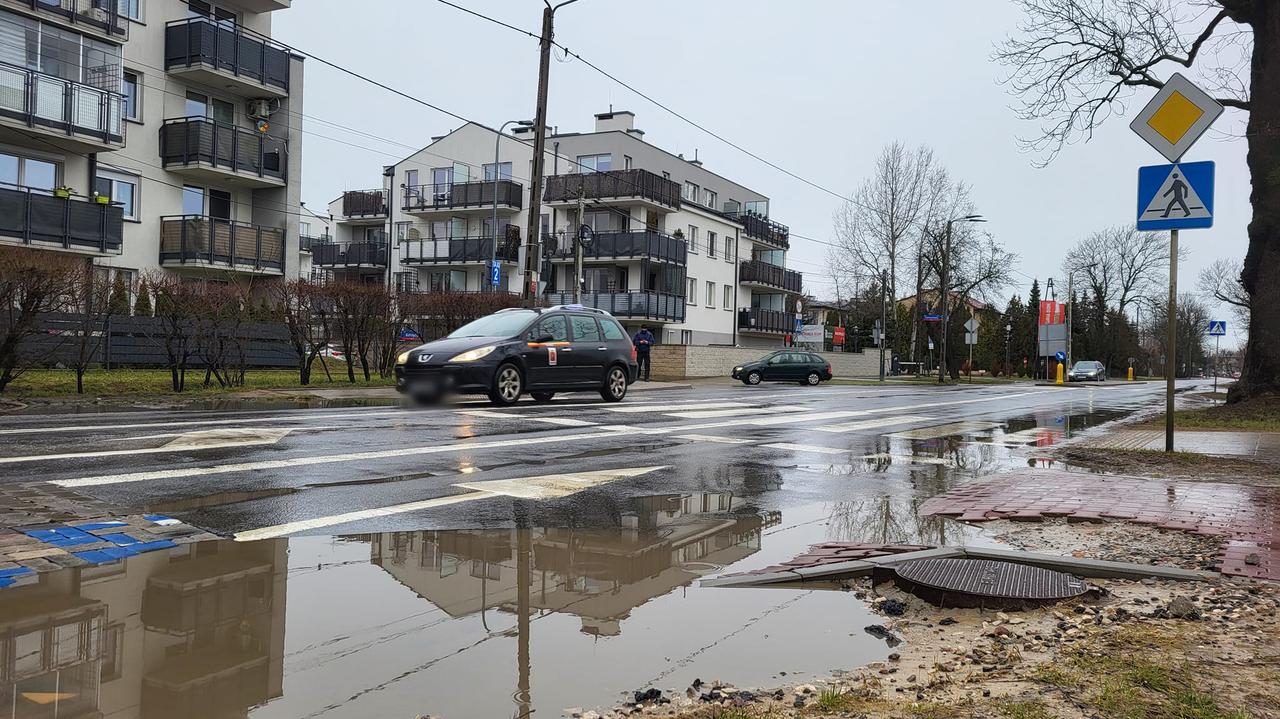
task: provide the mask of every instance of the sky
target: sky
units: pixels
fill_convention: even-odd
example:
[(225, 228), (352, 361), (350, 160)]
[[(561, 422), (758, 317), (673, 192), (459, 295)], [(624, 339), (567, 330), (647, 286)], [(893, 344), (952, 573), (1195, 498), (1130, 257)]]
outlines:
[[(1137, 167), (1166, 161), (1128, 129), (1128, 123), (1155, 92), (1143, 89), (1089, 141), (1068, 146), (1047, 168), (1036, 167), (1044, 157), (1022, 151), (1017, 139), (1035, 136), (1037, 126), (1017, 119), (1002, 79), (1007, 70), (989, 59), (996, 44), (1015, 30), (1021, 15), (1010, 0), (921, 0), (916, 2), (716, 0), (579, 0), (557, 12), (556, 39), (591, 62), (710, 130), (833, 193), (850, 197), (871, 171), (876, 156), (887, 143), (928, 144), (953, 175), (968, 183), (987, 230), (1019, 257), (1012, 283), (999, 296), (1026, 295), (1033, 277), (1065, 287), (1062, 258), (1073, 243), (1094, 231), (1135, 220)], [(273, 34), (281, 41), (474, 121), (492, 126), (533, 115), (538, 63), (538, 41), (432, 0), (296, 0), (292, 8), (273, 14)], [(311, 60), (305, 67), (303, 199), (317, 213), (344, 190), (378, 186), (380, 167), (405, 157), (462, 122)], [(551, 64), (548, 122), (563, 132), (591, 131), (597, 112), (631, 109), (648, 142), (689, 157), (696, 151), (707, 168), (771, 197), (770, 215), (797, 234), (829, 241), (839, 198), (780, 172), (719, 141), (575, 60), (557, 56)], [(1244, 258), (1251, 211), (1242, 114), (1230, 109), (1185, 158), (1217, 161), (1215, 227), (1182, 232), (1179, 288), (1194, 291), (1198, 271), (1219, 257)], [(804, 273), (805, 289), (820, 299), (835, 295), (822, 245), (793, 237), (787, 264)], [(455, 0), (459, 4), (537, 34), (541, 21), (541, 0)]]

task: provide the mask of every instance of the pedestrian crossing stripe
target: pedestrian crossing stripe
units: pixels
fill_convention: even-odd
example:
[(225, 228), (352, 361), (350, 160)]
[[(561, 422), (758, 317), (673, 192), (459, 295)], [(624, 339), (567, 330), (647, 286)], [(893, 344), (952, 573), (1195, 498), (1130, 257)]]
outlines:
[(1213, 226), (1214, 162), (1199, 162), (1145, 167), (1139, 168), (1139, 187), (1137, 228), (1144, 231), (1205, 228)]

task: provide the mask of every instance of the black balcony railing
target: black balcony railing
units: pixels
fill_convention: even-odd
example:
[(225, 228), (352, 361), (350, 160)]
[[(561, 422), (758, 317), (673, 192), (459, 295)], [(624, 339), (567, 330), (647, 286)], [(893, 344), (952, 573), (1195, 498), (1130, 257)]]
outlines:
[[(607, 231), (594, 233), (589, 246), (583, 248), (583, 257), (589, 259), (647, 259), (683, 265), (687, 264), (687, 243), (683, 240), (649, 230), (630, 231)], [(554, 239), (556, 250), (552, 255), (553, 259), (572, 259), (574, 255), (573, 243), (563, 240), (557, 235)]]
[(342, 212), (343, 217), (352, 218), (385, 217), (387, 213), (386, 191), (381, 189), (347, 191), (343, 193)]
[(117, 7), (123, 4), (123, 0), (5, 0), (0, 6), (11, 5), (30, 9), (44, 16), (49, 16), (56, 22), (67, 23), (78, 29), (102, 33), (116, 40), (126, 40), (129, 35), (129, 21), (117, 12)]
[(183, 215), (161, 217), (160, 259), (162, 264), (204, 264), (235, 269), (250, 267), (259, 270), (283, 270), (285, 237), (284, 229), (255, 225), (199, 215)]
[(639, 197), (676, 209), (681, 208), (681, 189), (678, 183), (642, 169), (632, 169), (547, 176), (544, 202), (563, 202), (576, 200), (580, 194), (587, 200), (616, 199)]
[(0, 61), (0, 115), (18, 120), (29, 126), (55, 129), (68, 135), (91, 139), (104, 144), (119, 144), (124, 142), (123, 110), (123, 97), (117, 93), (64, 79)]
[(364, 266), (385, 267), (388, 261), (388, 246), (385, 242), (375, 241), (363, 241), (346, 243), (325, 243), (312, 246), (312, 262), (314, 266), (333, 267), (359, 267)]
[(742, 261), (740, 265), (739, 281), (744, 283), (751, 282), (758, 283), (796, 293), (802, 293), (802, 277), (801, 273), (758, 260)]
[(169, 22), (166, 26), (165, 53), (165, 70), (206, 66), (248, 79), (259, 84), (278, 88), (286, 92), (289, 90), (290, 54), (286, 48), (237, 24), (231, 25), (200, 17)]
[(789, 249), (789, 228), (766, 217), (752, 212), (732, 212), (726, 213), (727, 217), (744, 225), (744, 232), (748, 237), (757, 239), (782, 249)]
[(65, 249), (94, 250), (105, 253), (122, 251), (123, 213), (121, 206), (101, 204), (81, 199), (64, 199), (53, 196), (46, 191), (11, 186), (0, 188), (0, 236), (16, 239), (28, 244), (56, 245)]
[(328, 235), (316, 236), (300, 235), (299, 240), (299, 250), (303, 252), (311, 252), (313, 247), (324, 244), (333, 242), (332, 236)]
[(745, 308), (739, 310), (738, 321), (739, 330), (746, 331), (790, 333), (795, 331), (795, 314), (781, 311), (755, 308)]
[[(404, 200), (403, 209), (407, 211), (441, 209), (488, 208), (494, 205), (494, 180), (443, 184), (412, 185), (404, 188)], [(523, 188), (521, 184), (508, 180), (500, 180), (496, 183), (498, 206), (521, 209), (523, 200)]]
[(256, 132), (220, 123), (208, 118), (194, 117), (168, 120), (160, 127), (160, 152), (163, 166), (167, 169), (172, 165), (202, 164), (266, 178), (285, 180), (287, 161), (287, 145), (285, 141)]
[[(411, 264), (424, 264), (428, 263), (451, 264), (489, 262), (494, 251), (493, 240), (489, 237), (465, 237), (464, 238), (409, 240), (400, 241), (400, 255), (402, 263)], [(513, 242), (508, 238), (500, 238), (497, 250), (497, 257), (500, 261), (515, 262), (518, 257), (518, 242)]]
[[(617, 317), (678, 322), (684, 321), (686, 304), (684, 296), (648, 291), (632, 291), (628, 292), (597, 292), (583, 293), (581, 303), (586, 306), (604, 310)], [(573, 292), (553, 292), (547, 294), (547, 302), (552, 305), (571, 304), (575, 302)]]

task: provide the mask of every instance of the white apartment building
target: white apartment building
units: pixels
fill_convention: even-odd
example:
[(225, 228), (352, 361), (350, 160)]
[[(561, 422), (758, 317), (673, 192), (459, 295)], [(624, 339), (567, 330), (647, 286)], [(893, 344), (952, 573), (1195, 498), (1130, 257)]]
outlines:
[(303, 60), (270, 39), (271, 12), (290, 7), (290, 0), (0, 0), (0, 247), (17, 244), (82, 255), (112, 273), (121, 273), (135, 289), (139, 273), (159, 268), (195, 280), (245, 283), (298, 275), (304, 258), (299, 245)]
[[(593, 133), (549, 133), (541, 217), (543, 261), (540, 266), (540, 290), (553, 305), (572, 302), (575, 280), (572, 238), (583, 223), (592, 229), (592, 244), (584, 250), (583, 303), (610, 311), (632, 331), (647, 323), (662, 343), (775, 346), (794, 328), (796, 300), (802, 290), (800, 273), (785, 269), (788, 228), (770, 219), (769, 198), (706, 169), (698, 159), (689, 160), (646, 142), (630, 111), (598, 113)], [(525, 261), (532, 130), (524, 126), (500, 138), (490, 129), (468, 123), (385, 170), (380, 188), (347, 191), (329, 204), (335, 230), (330, 246), (313, 246), (313, 266), (345, 278), (389, 282), (404, 291), (489, 291), (490, 260), (495, 254), (501, 268), (500, 291), (520, 292)]]

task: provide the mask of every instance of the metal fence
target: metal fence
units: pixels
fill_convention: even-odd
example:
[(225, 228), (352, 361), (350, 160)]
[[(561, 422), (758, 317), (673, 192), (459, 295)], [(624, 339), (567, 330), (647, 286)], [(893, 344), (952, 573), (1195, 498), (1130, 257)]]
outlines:
[[(650, 230), (637, 230), (633, 231), (604, 231), (593, 233), (590, 244), (583, 249), (584, 258), (608, 258), (629, 259), (644, 258), (683, 265), (687, 263), (687, 245), (685, 241)], [(554, 259), (571, 259), (575, 256), (572, 242), (557, 239)]]
[(284, 47), (238, 25), (228, 25), (201, 17), (172, 21), (166, 25), (165, 58), (165, 69), (203, 65), (288, 91), (290, 71), (289, 51)]
[(741, 263), (739, 279), (742, 282), (755, 282), (797, 293), (802, 292), (802, 277), (801, 273), (758, 260), (748, 260)]
[[(685, 319), (686, 302), (684, 296), (648, 291), (634, 291), (630, 292), (598, 292), (582, 293), (581, 305), (604, 310), (617, 317), (624, 318), (647, 319), (680, 322)], [(574, 304), (574, 292), (554, 292), (546, 294), (548, 305)]]
[(33, 10), (42, 15), (56, 16), (59, 21), (71, 24), (80, 30), (98, 32), (109, 36), (116, 40), (128, 39), (130, 21), (117, 10), (123, 6), (123, 0), (7, 0), (6, 4)]
[(285, 235), (284, 230), (198, 215), (161, 216), (160, 259), (162, 263), (199, 263), (230, 268), (251, 267), (259, 269), (283, 270)]
[(641, 169), (632, 169), (547, 176), (544, 202), (560, 202), (577, 200), (580, 193), (587, 200), (641, 197), (678, 210), (681, 206), (681, 187), (675, 182)]
[(58, 246), (65, 249), (94, 250), (105, 253), (122, 251), (123, 211), (121, 206), (105, 204), (70, 198), (66, 199), (55, 197), (43, 191), (26, 188), (0, 187), (0, 235), (21, 241), (25, 244), (39, 243)]
[[(417, 185), (404, 187), (404, 200), (403, 209), (407, 211), (415, 211), (442, 209), (483, 208), (493, 206), (495, 185), (494, 180)], [(508, 180), (500, 180), (496, 182), (497, 190), (497, 198), (499, 206), (522, 208), (523, 188), (521, 184)]]

